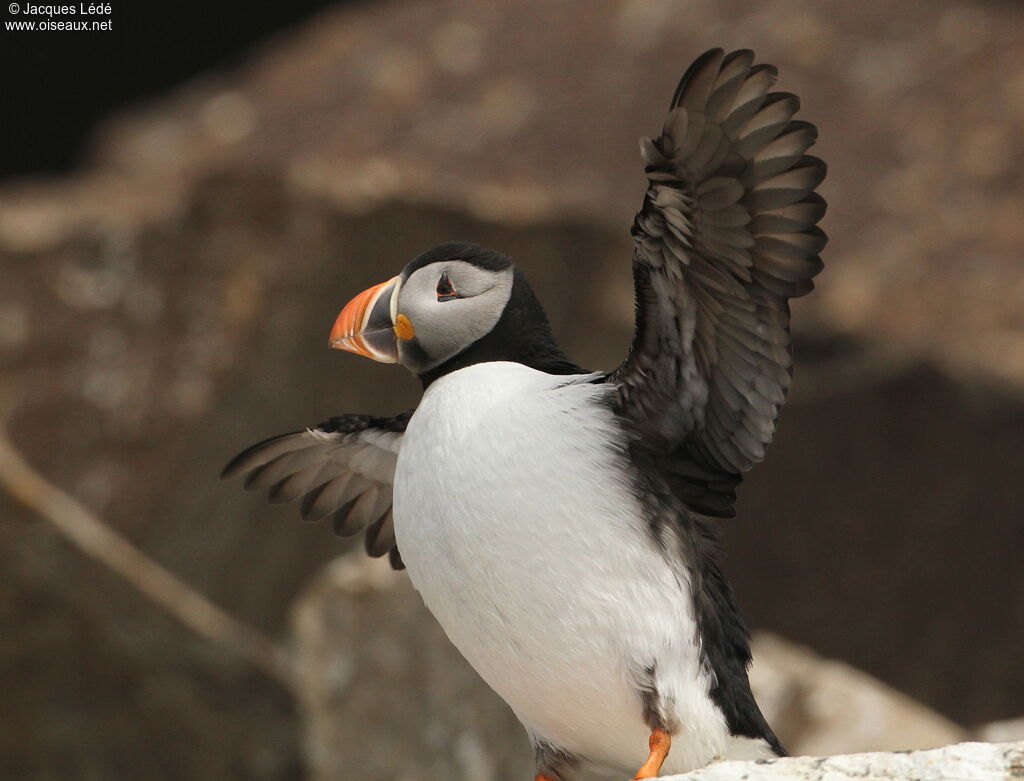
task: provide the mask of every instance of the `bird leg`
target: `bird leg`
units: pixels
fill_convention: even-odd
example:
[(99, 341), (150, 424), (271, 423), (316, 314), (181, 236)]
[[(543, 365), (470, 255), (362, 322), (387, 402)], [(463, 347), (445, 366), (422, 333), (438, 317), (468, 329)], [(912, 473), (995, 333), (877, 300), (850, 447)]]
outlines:
[(658, 776), (671, 747), (671, 737), (667, 731), (661, 728), (654, 728), (651, 733), (649, 740), (649, 746), (650, 752), (647, 759), (632, 779), (643, 779), (654, 778)]
[(538, 773), (534, 781), (556, 781), (553, 779), (543, 773)]

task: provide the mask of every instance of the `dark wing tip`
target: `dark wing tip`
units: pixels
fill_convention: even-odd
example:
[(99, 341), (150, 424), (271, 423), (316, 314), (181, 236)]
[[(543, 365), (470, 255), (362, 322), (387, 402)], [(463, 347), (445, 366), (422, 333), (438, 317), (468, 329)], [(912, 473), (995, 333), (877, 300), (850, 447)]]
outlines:
[(405, 565), (398, 547), (394, 545), (389, 552), (389, 562), (392, 568), (397, 571), (405, 570)]
[[(724, 56), (724, 49), (716, 47), (706, 51), (691, 63), (678, 83), (669, 106), (670, 111), (678, 106), (689, 83), (696, 78), (706, 70), (717, 72), (721, 60)], [(714, 63), (714, 68), (709, 69), (710, 63)]]
[(358, 494), (346, 501), (335, 510), (333, 511), (332, 520), (332, 529), (335, 535), (345, 538), (356, 536), (362, 531), (364, 527), (358, 524), (349, 522), (351, 512), (362, 495)]
[(728, 65), (739, 59), (753, 60), (756, 56), (754, 51), (751, 49), (744, 48), (735, 50), (726, 55), (723, 60), (723, 66)]
[(274, 436), (252, 445), (233, 457), (220, 472), (220, 479), (231, 479), (241, 475), (258, 465), (254, 463), (252, 457), (267, 446), (300, 432), (290, 432), (290, 433)]
[(331, 513), (324, 509), (314, 513), (313, 508), (322, 491), (327, 488), (329, 481), (324, 483), (311, 489), (303, 498), (300, 508), (300, 515), (303, 520), (309, 522), (318, 522)]
[(367, 529), (364, 539), (364, 548), (369, 557), (378, 558), (388, 554), (395, 546), (395, 539), (392, 514), (390, 510), (371, 524)]

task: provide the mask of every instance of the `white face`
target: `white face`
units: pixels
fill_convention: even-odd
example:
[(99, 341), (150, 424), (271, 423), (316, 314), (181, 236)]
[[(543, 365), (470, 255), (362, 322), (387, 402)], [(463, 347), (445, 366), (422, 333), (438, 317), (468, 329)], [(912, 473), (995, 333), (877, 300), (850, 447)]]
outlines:
[(414, 338), (408, 342), (399, 340), (398, 350), (400, 361), (416, 374), (432, 369), (453, 357), (490, 332), (500, 319), (511, 294), (513, 282), (513, 270), (489, 271), (462, 260), (437, 261), (418, 269), (402, 282), (395, 312), (408, 318), (415, 332)]

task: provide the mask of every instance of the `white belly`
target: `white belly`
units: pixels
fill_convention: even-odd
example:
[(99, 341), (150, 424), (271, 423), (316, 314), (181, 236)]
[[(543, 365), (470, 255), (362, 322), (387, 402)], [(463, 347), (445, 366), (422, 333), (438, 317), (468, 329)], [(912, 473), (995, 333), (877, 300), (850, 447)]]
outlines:
[(729, 740), (724, 721), (708, 697), (709, 681), (697, 655), (692, 605), (684, 573), (670, 566), (652, 542), (614, 444), (623, 441), (612, 414), (599, 402), (607, 387), (540, 373), (516, 363), (479, 364), (440, 378), (428, 389), (404, 436), (396, 470), (394, 512), (397, 541), (413, 583), (456, 647), (535, 735), (588, 760), (631, 772), (646, 758), (648, 729), (644, 722), (636, 675), (656, 663), (659, 689), (674, 699), (682, 731), (674, 740), (666, 772), (689, 770), (726, 753)]

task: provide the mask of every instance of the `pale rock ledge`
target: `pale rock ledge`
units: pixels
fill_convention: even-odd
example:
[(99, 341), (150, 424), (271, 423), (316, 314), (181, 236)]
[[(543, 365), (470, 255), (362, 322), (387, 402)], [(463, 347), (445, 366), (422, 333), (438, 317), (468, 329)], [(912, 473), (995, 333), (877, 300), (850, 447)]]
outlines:
[(805, 779), (809, 781), (846, 781), (851, 778), (860, 781), (1000, 781), (1024, 778), (1024, 741), (1006, 743), (961, 743), (930, 750), (863, 753), (821, 757), (796, 757), (748, 762), (733, 761), (716, 763), (686, 774), (663, 777), (662, 781), (754, 781), (774, 779)]

